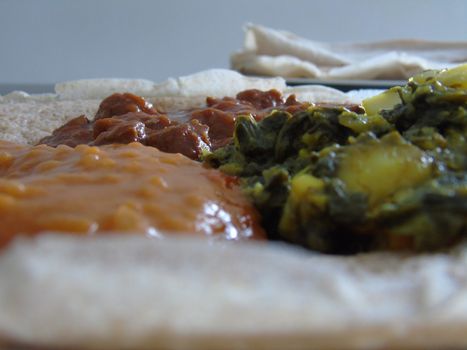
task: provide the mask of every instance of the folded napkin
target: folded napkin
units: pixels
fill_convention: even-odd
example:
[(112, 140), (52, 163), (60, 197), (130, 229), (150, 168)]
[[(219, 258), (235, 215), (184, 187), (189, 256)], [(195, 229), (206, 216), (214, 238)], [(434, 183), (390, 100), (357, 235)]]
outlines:
[(467, 42), (453, 42), (410, 40), (399, 40), (365, 43), (325, 43), (305, 39), (289, 32), (277, 30), (258, 25), (248, 24), (245, 28), (246, 32), (244, 48), (231, 56), (231, 67), (243, 73), (255, 75), (278, 76), (294, 78), (298, 77), (329, 80), (340, 79), (405, 79), (423, 70), (448, 68), (461, 63), (467, 62)]

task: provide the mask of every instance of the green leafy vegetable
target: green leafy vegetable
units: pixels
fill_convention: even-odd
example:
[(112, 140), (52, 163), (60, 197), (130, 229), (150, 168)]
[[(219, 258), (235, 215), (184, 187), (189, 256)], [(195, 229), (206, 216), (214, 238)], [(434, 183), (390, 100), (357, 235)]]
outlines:
[(237, 118), (233, 143), (206, 156), (205, 161), (227, 173), (239, 176), (246, 191), (262, 214), (264, 224), (271, 238), (285, 240), (327, 253), (351, 253), (376, 249), (430, 250), (448, 247), (467, 235), (467, 64), (450, 70), (425, 72), (410, 79), (406, 86), (393, 88), (382, 94), (363, 101), (367, 113), (359, 114), (343, 107), (313, 107), (293, 115), (285, 112), (275, 112), (259, 122), (247, 117)]

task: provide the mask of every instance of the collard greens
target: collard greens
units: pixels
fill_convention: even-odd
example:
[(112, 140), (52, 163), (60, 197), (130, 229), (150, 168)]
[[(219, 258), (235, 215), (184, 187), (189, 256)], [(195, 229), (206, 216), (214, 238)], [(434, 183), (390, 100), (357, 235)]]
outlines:
[(258, 122), (247, 116), (237, 117), (233, 143), (206, 156), (205, 161), (227, 173), (239, 176), (246, 191), (262, 214), (263, 223), (272, 239), (281, 239), (327, 253), (351, 253), (376, 249), (431, 250), (447, 247), (461, 240), (467, 231), (467, 64), (450, 70), (425, 72), (410, 79), (405, 86), (392, 88), (363, 102), (364, 113), (355, 112), (343, 106), (330, 107), (316, 106), (294, 114), (277, 111)]

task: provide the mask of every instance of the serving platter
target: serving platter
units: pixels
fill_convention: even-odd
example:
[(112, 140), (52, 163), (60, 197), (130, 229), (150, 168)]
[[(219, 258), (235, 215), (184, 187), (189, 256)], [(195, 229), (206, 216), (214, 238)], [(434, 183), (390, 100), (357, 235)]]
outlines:
[(286, 78), (286, 82), (288, 86), (311, 85), (322, 85), (331, 87), (346, 92), (346, 91), (364, 89), (386, 89), (390, 88), (394, 86), (400, 86), (405, 85), (406, 82), (402, 80), (325, 80), (319, 79), (297, 78)]

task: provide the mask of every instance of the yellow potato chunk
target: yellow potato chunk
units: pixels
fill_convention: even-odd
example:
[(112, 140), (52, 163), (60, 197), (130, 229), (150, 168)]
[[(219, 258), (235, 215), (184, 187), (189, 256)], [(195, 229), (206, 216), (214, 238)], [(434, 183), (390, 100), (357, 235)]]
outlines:
[(320, 215), (325, 210), (328, 200), (325, 193), (325, 184), (323, 180), (305, 173), (295, 175), (291, 181), (291, 189), (290, 194), (284, 207), (283, 214), (279, 224), (280, 232), (292, 234), (297, 230), (301, 221), (305, 218), (316, 215)]
[(354, 144), (345, 151), (345, 155), (339, 166), (338, 176), (345, 184), (349, 192), (362, 192), (368, 195), (369, 203), (371, 207), (379, 203), (389, 196), (402, 189), (415, 186), (431, 177), (433, 169), (432, 160), (420, 149), (404, 140), (397, 132), (393, 132), (379, 140), (373, 140)]
[(442, 84), (449, 87), (454, 88), (463, 89), (467, 89), (467, 64), (463, 64), (453, 68), (439, 71), (435, 70), (431, 70), (425, 71), (417, 75), (410, 79), (410, 81), (413, 81), (419, 84), (427, 83), (432, 80), (437, 80)]
[(442, 71), (438, 74), (438, 79), (443, 85), (455, 88), (467, 89), (467, 63), (462, 65), (461, 65), (454, 68)]
[(398, 91), (394, 89), (391, 89), (379, 94), (363, 100), (362, 103), (367, 115), (371, 115), (378, 114), (382, 110), (386, 110), (391, 109), (396, 105), (401, 103), (401, 100)]

